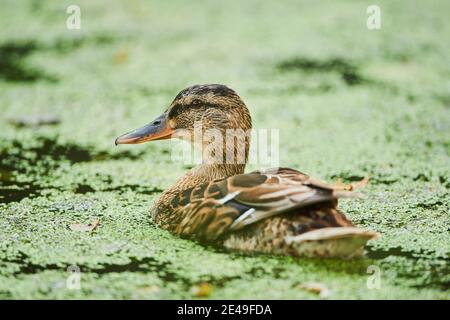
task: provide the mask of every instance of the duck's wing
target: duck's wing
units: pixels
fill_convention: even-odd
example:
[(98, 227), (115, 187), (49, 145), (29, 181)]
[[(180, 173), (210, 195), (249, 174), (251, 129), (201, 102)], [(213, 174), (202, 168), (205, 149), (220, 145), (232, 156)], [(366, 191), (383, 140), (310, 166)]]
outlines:
[[(265, 171), (256, 171), (251, 173), (238, 175), (215, 181), (186, 190), (178, 195), (172, 202), (174, 210), (173, 214), (179, 217), (174, 232), (181, 236), (203, 240), (215, 240), (228, 233), (234, 231), (272, 216), (319, 203), (327, 203), (333, 207), (337, 204), (337, 198), (345, 196), (351, 196), (351, 192), (340, 191), (321, 181), (312, 179), (307, 175), (295, 170), (286, 168), (278, 168)], [(336, 210), (330, 210), (330, 214), (341, 214)], [(341, 217), (327, 220), (342, 221)], [(320, 219), (325, 217), (316, 217)]]

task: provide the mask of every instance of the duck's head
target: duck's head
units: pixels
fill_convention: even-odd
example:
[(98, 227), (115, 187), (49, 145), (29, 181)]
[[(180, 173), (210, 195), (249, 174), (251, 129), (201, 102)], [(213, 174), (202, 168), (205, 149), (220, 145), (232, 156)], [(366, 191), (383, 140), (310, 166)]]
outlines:
[(225, 137), (227, 129), (240, 129), (247, 132), (251, 129), (251, 118), (247, 107), (235, 91), (224, 85), (214, 84), (208, 84), (206, 85), (195, 85), (182, 90), (176, 97), (164, 113), (148, 124), (138, 129), (134, 130), (119, 137), (115, 141), (116, 145), (121, 144), (134, 144), (157, 140), (173, 138), (192, 139), (195, 131), (200, 125), (203, 132), (210, 129), (219, 130)]

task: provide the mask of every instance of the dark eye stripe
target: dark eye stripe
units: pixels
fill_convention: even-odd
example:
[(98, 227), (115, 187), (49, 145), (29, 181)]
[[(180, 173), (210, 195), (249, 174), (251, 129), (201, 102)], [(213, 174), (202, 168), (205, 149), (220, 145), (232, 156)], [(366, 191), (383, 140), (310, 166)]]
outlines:
[(177, 104), (173, 106), (169, 112), (168, 117), (171, 118), (175, 117), (182, 113), (184, 108), (184, 106), (180, 104)]

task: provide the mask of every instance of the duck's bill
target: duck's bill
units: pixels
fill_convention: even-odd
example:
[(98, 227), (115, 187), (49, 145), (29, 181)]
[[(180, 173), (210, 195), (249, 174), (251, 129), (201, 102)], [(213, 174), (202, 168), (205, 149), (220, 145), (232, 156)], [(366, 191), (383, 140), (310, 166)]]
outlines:
[(134, 130), (119, 137), (115, 141), (115, 145), (122, 144), (136, 144), (143, 143), (149, 141), (167, 139), (171, 138), (171, 137), (174, 132), (174, 130), (168, 125), (166, 116), (167, 115), (163, 114), (150, 123), (138, 129)]

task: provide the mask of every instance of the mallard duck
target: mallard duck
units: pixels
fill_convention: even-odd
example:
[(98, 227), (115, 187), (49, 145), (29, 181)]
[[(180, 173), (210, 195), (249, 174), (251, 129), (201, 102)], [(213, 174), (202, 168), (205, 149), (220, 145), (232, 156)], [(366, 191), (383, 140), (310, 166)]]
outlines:
[[(212, 152), (203, 152), (203, 162), (190, 170), (171, 187), (164, 191), (154, 203), (151, 209), (152, 220), (159, 226), (178, 236), (221, 246), (232, 250), (313, 257), (334, 257), (349, 258), (362, 255), (366, 242), (377, 237), (377, 233), (358, 228), (337, 208), (338, 198), (353, 196), (351, 192), (312, 178), (302, 172), (288, 168), (280, 168), (244, 173), (249, 152), (250, 138), (246, 135), (243, 148), (237, 148), (235, 141), (222, 140), (223, 150), (230, 151), (232, 162)], [(116, 138), (115, 144), (134, 144), (172, 138), (188, 140), (207, 150), (208, 139), (193, 140), (196, 123), (200, 123), (202, 130), (214, 129), (219, 131), (225, 138), (227, 130), (241, 130), (248, 133), (252, 126), (251, 116), (245, 104), (235, 91), (224, 85), (210, 84), (191, 86), (181, 91), (162, 115), (143, 127)]]

